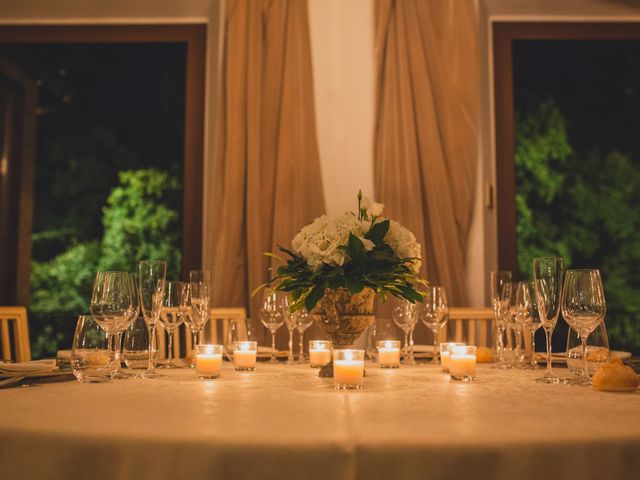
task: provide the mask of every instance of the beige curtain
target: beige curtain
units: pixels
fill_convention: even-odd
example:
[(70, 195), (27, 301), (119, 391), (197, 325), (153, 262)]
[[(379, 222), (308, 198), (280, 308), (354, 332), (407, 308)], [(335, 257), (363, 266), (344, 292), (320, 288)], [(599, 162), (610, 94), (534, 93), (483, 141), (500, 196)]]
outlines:
[(306, 0), (228, 0), (226, 8), (221, 86), (215, 135), (215, 166), (211, 181), (214, 186), (212, 204), (207, 206), (212, 215), (205, 232), (205, 265), (213, 271), (214, 291), (213, 304), (217, 306), (247, 306), (255, 317), (259, 298), (248, 299), (254, 288), (268, 280), (270, 261), (262, 252), (274, 251), (277, 244), (289, 246), (292, 238), (300, 228), (325, 211), (316, 135), (309, 34)]
[(376, 195), (386, 206), (386, 214), (402, 223), (417, 235), (427, 259), (424, 272), (431, 283), (445, 285), (452, 305), (468, 305), (468, 297), (465, 284), (465, 254), (473, 207), (478, 149), (480, 74), (475, 8), (473, 0), (376, 0), (376, 22), (377, 92), (374, 171)]

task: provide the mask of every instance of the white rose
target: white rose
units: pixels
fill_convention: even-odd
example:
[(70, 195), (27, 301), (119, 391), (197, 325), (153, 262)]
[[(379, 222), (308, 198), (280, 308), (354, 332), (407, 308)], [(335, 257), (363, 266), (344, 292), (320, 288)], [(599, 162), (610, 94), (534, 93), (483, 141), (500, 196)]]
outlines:
[(361, 204), (361, 208), (366, 210), (368, 216), (373, 217), (379, 217), (382, 213), (384, 206), (382, 203), (375, 202), (368, 197), (363, 197)]
[[(415, 235), (396, 221), (390, 220), (390, 227), (385, 237), (385, 242), (389, 244), (399, 258), (414, 258), (421, 259), (421, 246), (416, 240)], [(421, 265), (421, 260), (416, 260), (413, 264), (414, 271), (418, 272)]]

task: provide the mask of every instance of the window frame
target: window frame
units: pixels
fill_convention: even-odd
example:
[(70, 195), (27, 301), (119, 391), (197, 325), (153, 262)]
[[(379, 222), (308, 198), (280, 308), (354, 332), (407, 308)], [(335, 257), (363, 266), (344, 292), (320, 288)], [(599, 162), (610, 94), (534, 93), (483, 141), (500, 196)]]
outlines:
[[(187, 23), (183, 24), (135, 24), (23, 25), (0, 25), (0, 44), (31, 43), (146, 43), (177, 42), (186, 44), (186, 66), (184, 128), (183, 200), (182, 225), (182, 273), (185, 278), (190, 270), (201, 268), (202, 253), (204, 156), (205, 89), (207, 32), (207, 23)], [(12, 303), (24, 305), (29, 304), (33, 196), (32, 191), (34, 178), (35, 154), (21, 159), (21, 176), (13, 179), (21, 199), (28, 198), (19, 205), (19, 216), (29, 220), (21, 223), (16, 240), (18, 246), (16, 270), (7, 274), (16, 279), (16, 291)]]
[(498, 266), (500, 270), (518, 271), (517, 262), (516, 205), (515, 201), (516, 189), (515, 164), (515, 123), (513, 69), (513, 42), (519, 40), (578, 40), (589, 41), (640, 40), (640, 22), (635, 21), (623, 22), (585, 22), (565, 21), (543, 22), (518, 22), (493, 20), (492, 25), (494, 94), (496, 202), (497, 206), (497, 226)]

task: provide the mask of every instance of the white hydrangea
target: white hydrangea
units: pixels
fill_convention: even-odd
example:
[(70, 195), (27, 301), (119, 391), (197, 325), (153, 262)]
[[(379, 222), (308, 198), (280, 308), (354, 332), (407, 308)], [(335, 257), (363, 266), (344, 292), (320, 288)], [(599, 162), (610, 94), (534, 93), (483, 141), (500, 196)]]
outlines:
[(353, 213), (346, 213), (335, 218), (324, 215), (315, 219), (312, 223), (306, 226), (293, 238), (292, 243), (293, 250), (304, 257), (315, 272), (325, 263), (331, 265), (343, 265), (347, 254), (338, 247), (348, 245), (349, 234), (352, 233), (362, 241), (367, 251), (372, 250), (374, 246), (373, 242), (364, 238), (364, 234), (369, 230), (370, 223), (363, 221), (359, 221)]
[[(399, 258), (421, 258), (421, 245), (417, 242), (414, 234), (394, 220), (390, 220), (390, 227), (385, 237), (385, 242), (389, 244)], [(414, 270), (417, 274), (419, 270), (422, 262), (418, 260), (413, 263)]]

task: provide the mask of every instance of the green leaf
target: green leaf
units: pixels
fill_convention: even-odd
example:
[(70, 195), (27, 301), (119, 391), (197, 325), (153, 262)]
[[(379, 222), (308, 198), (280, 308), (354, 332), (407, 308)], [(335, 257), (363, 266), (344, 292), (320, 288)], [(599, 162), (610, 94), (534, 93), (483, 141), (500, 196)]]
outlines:
[(384, 241), (384, 238), (389, 230), (390, 224), (389, 220), (385, 220), (374, 224), (369, 231), (365, 234), (365, 238), (373, 241), (375, 245), (382, 245)]
[(362, 241), (350, 232), (348, 243), (348, 251), (351, 258), (356, 267), (361, 269), (365, 265), (366, 259), (366, 250)]
[(351, 294), (355, 294), (361, 292), (364, 288), (364, 284), (358, 280), (347, 278), (346, 277), (344, 283), (346, 288), (350, 291)]
[(308, 294), (305, 299), (305, 306), (307, 311), (311, 312), (316, 305), (319, 300), (323, 297), (325, 292), (326, 286), (323, 285), (319, 286), (315, 286)]

